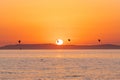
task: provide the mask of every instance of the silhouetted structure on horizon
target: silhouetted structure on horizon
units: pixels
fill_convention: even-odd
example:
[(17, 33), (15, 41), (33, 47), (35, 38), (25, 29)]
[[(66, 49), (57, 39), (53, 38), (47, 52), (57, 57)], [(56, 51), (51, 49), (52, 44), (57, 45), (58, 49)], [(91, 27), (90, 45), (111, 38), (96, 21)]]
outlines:
[(18, 40), (19, 45), (21, 42), (21, 40)]
[(19, 49), (22, 49), (20, 45), (21, 41), (22, 40), (18, 40), (19, 45)]
[(101, 41), (101, 39), (98, 39), (99, 44)]
[(72, 39), (68, 39), (69, 43), (71, 40)]

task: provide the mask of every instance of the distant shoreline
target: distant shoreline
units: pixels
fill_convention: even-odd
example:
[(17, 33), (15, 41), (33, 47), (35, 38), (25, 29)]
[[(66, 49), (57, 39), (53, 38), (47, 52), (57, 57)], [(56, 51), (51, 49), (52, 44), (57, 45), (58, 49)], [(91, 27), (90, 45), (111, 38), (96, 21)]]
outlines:
[(27, 49), (31, 50), (29, 49), (33, 50), (46, 49), (51, 49), (49, 50), (56, 49), (74, 49), (72, 50), (76, 49), (74, 50), (81, 49), (120, 49), (120, 45), (107, 44), (95, 45), (62, 45), (58, 46), (60, 45), (48, 44), (17, 44), (13, 45), (8, 45), (0, 47), (0, 50), (11, 50), (16, 49), (14, 50), (19, 49), (25, 50), (23, 49)]

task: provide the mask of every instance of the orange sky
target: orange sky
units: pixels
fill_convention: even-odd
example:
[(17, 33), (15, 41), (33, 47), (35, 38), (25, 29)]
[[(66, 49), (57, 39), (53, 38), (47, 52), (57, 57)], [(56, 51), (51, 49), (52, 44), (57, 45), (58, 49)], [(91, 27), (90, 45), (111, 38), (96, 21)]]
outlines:
[[(16, 44), (17, 40), (21, 39), (23, 43), (55, 43), (56, 39), (60, 39), (59, 38), (64, 40), (64, 44), (98, 44), (97, 39), (100, 38), (102, 39), (102, 43), (107, 44), (107, 43), (118, 44), (120, 45), (120, 0), (0, 0), (0, 45), (12, 44)], [(69, 37), (72, 41), (70, 42), (66, 41)]]

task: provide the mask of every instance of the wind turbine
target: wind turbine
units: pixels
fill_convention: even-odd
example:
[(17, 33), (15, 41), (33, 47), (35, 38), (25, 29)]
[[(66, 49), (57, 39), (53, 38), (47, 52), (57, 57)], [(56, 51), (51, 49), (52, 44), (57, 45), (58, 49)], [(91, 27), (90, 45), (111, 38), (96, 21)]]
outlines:
[(69, 43), (71, 40), (72, 39), (68, 39)]
[(20, 49), (21, 49), (20, 45), (21, 41), (22, 40), (18, 40), (19, 45)]
[(101, 39), (98, 39), (99, 44), (101, 41)]
[(21, 42), (21, 40), (18, 40), (19, 45)]

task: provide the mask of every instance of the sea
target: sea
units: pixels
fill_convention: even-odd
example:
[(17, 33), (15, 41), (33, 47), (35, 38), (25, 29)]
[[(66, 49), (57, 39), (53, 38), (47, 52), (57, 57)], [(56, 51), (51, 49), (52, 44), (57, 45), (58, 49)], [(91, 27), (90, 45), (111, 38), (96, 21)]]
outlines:
[(60, 49), (62, 50), (0, 50), (0, 80), (120, 80), (120, 49), (102, 49), (96, 50), (98, 49), (94, 49), (88, 50), (90, 49), (76, 50), (64, 50)]

